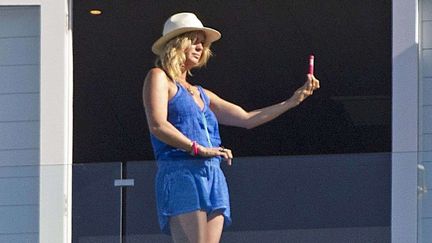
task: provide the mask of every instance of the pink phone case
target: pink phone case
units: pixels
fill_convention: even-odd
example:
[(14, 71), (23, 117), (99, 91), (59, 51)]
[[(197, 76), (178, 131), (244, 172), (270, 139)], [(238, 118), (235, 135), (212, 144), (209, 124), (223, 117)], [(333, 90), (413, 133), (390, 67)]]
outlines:
[(314, 56), (312, 55), (310, 55), (309, 60), (309, 74), (312, 74), (313, 76), (314, 72)]

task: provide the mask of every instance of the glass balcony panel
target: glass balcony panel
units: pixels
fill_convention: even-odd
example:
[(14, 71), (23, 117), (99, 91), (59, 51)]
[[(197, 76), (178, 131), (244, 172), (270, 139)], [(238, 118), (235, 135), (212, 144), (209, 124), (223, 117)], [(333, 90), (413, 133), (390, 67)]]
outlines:
[(431, 241), (432, 237), (431, 231), (432, 227), (432, 197), (431, 193), (432, 185), (432, 152), (430, 151), (419, 152), (418, 177), (418, 240), (419, 243), (426, 243)]
[(72, 181), (73, 185), (72, 208), (73, 242), (82, 243), (117, 243), (121, 242), (120, 236), (121, 234), (121, 197), (120, 188), (114, 185), (115, 180), (121, 178), (121, 163), (117, 162), (112, 162), (108, 163), (86, 163), (73, 165), (73, 176)]
[[(342, 154), (326, 155), (247, 157), (235, 158), (232, 167), (222, 164), (227, 180), (230, 192), (233, 225), (224, 231), (221, 242), (297, 242), (301, 243), (316, 242), (378, 242), (382, 243), (390, 242), (391, 194), (391, 153), (369, 153), (365, 154)], [(170, 242), (170, 237), (161, 234), (157, 223), (154, 193), (154, 179), (157, 167), (154, 161), (127, 162), (127, 178), (134, 178), (135, 186), (126, 188), (126, 202), (124, 207), (125, 229), (124, 242), (130, 243), (147, 242)]]

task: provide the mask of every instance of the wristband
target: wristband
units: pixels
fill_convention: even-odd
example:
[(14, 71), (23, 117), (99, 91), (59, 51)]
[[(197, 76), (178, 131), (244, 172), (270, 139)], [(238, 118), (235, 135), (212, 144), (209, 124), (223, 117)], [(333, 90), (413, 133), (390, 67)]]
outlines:
[(193, 156), (197, 156), (198, 154), (198, 145), (196, 141), (192, 141), (191, 152), (189, 153)]

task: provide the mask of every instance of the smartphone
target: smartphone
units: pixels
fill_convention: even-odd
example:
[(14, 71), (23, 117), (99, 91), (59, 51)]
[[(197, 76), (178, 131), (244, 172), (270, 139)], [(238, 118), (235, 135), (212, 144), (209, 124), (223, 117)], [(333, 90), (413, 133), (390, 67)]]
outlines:
[(309, 58), (309, 74), (312, 74), (313, 76), (314, 72), (314, 55), (310, 55)]

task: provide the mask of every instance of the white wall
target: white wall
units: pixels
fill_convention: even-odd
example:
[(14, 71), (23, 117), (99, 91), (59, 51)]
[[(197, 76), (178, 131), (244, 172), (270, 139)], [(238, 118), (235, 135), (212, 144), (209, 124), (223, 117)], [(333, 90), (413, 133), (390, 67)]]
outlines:
[(417, 188), (418, 138), (418, 59), (417, 28), (416, 22), (417, 18), (417, 0), (392, 0), (393, 13), (392, 54), (392, 124), (392, 210), (391, 227), (392, 243), (413, 243), (417, 242)]
[(23, 7), (0, 7), (0, 213), (1, 217), (0, 224), (0, 242), (37, 242), (39, 227), (39, 170), (40, 110), (39, 105), (40, 89), (40, 9), (37, 5)]
[[(420, 53), (419, 80), (420, 89), (419, 110), (420, 116), (419, 123), (419, 139), (420, 161), (425, 167), (426, 184), (427, 188), (432, 189), (432, 0), (420, 0), (420, 17), (419, 21), (420, 31)], [(419, 243), (432, 242), (432, 190), (420, 197), (419, 208)]]
[[(70, 242), (71, 218), (71, 177), (72, 121), (71, 33), (68, 23), (68, 5), (73, 1), (63, 0), (0, 0), (0, 8), (8, 6), (31, 8), (35, 5), (40, 11), (40, 20), (29, 20), (30, 15), (26, 13), (17, 13), (10, 17), (19, 19), (13, 25), (10, 20), (0, 20), (0, 33), (8, 30), (15, 35), (21, 25), (24, 31), (36, 23), (41, 27), (36, 31), (40, 37), (39, 45), (33, 46), (24, 40), (36, 37), (30, 32), (12, 41), (7, 38), (0, 38), (0, 60), (7, 60), (8, 64), (0, 62), (0, 67), (18, 66), (22, 68), (8, 71), (0, 70), (0, 78), (9, 80), (11, 76), (16, 80), (0, 82), (0, 93), (8, 87), (12, 87), (10, 93), (16, 93), (13, 97), (6, 92), (0, 102), (5, 107), (0, 107), (0, 117), (7, 116), (9, 120), (0, 123), (5, 125), (0, 130), (0, 152), (3, 159), (0, 163), (0, 177), (7, 177), (8, 182), (0, 183), (0, 198), (5, 198), (5, 202), (0, 202), (0, 206), (9, 206), (8, 210), (0, 210), (0, 242), (32, 242), (53, 243)], [(39, 64), (31, 70), (24, 70), (25, 64), (33, 64)], [(41, 90), (38, 99), (34, 90)], [(1, 146), (10, 146), (2, 151)], [(19, 48), (12, 49), (15, 45)], [(16, 166), (20, 166), (18, 171)]]

